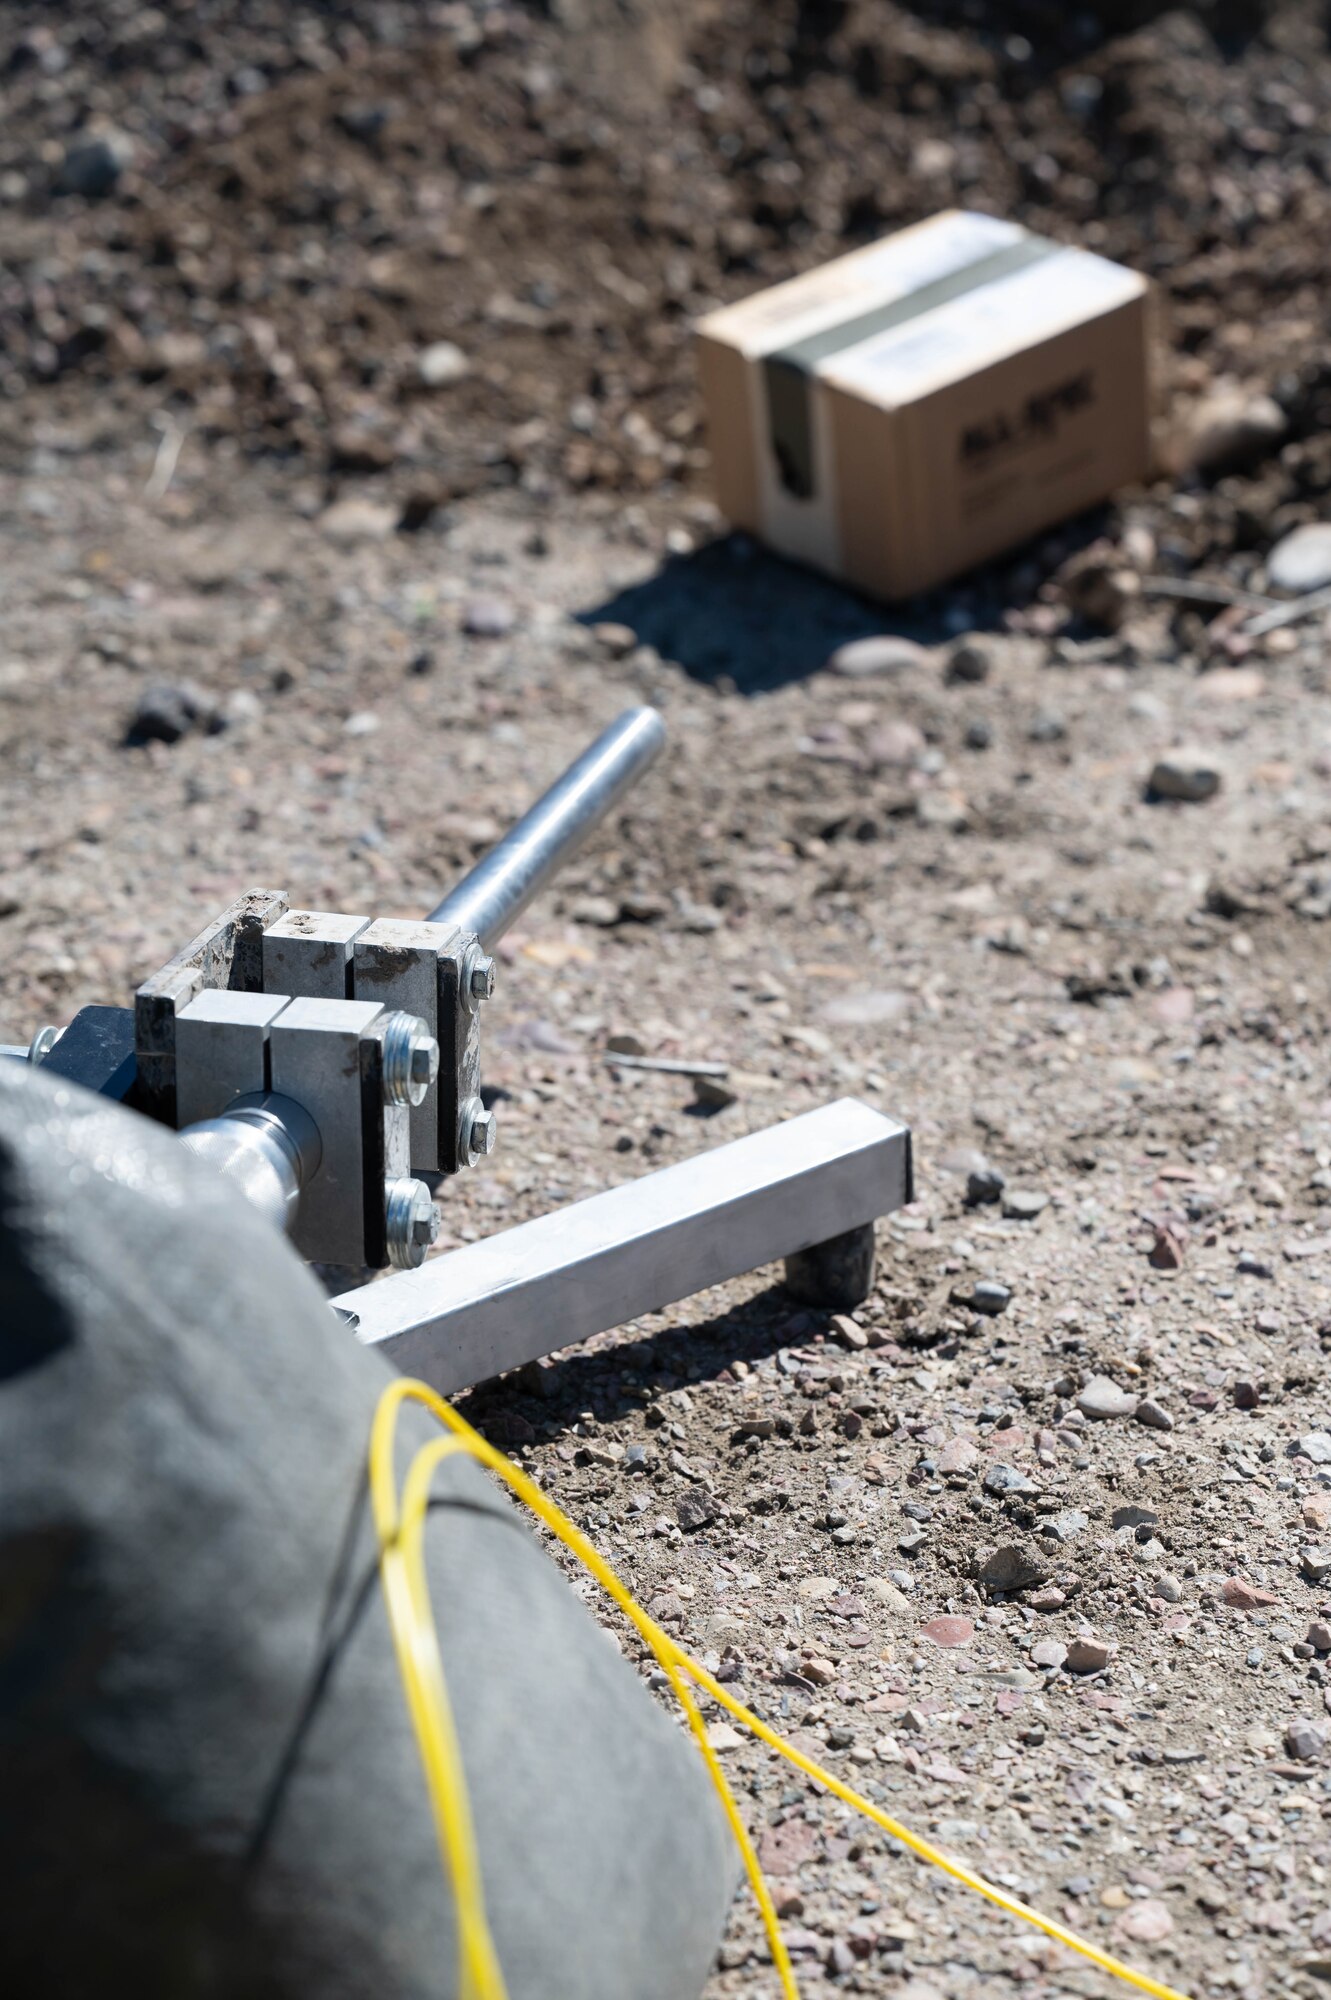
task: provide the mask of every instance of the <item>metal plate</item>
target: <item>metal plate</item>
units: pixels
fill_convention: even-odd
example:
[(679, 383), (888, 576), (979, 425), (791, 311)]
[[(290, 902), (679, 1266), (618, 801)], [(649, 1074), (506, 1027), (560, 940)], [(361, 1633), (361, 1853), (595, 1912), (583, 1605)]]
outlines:
[(447, 1394), (866, 1223), (905, 1204), (911, 1197), (911, 1142), (908, 1128), (856, 1099), (845, 1099), (428, 1262), (419, 1269), (341, 1294), (334, 1305), (356, 1315), (358, 1339)]
[(255, 887), (244, 894), (135, 991), (135, 1040), (138, 1064), (137, 1104), (148, 1114), (172, 1126), (176, 1125), (175, 1015), (202, 990), (219, 987), (235, 991), (263, 991), (262, 940), (265, 931), (288, 907), (287, 892)]
[[(304, 1191), (292, 1240), (303, 1255), (313, 1262), (355, 1265), (383, 1261), (366, 1254), (367, 1170), (373, 1179), (382, 1230), (383, 1162), (371, 1125), (371, 1148), (380, 1158), (367, 1160), (361, 1045), (383, 1013), (376, 1003), (303, 997), (292, 1000), (269, 1028), (271, 1089), (300, 1103), (318, 1127), (323, 1154), (319, 1168)], [(393, 1107), (401, 1113), (405, 1132), (405, 1107)], [(382, 1107), (381, 1069), (378, 1104)]]
[(352, 953), (356, 938), (367, 928), (367, 918), (334, 912), (291, 910), (268, 928), (263, 939), (263, 991), (299, 997), (344, 1000), (352, 995)]
[[(441, 1041), (441, 1062), (446, 1065), (450, 1056), (439, 1030), (440, 1012), (441, 960), (457, 937), (449, 926), (420, 921), (380, 919), (369, 924), (353, 942), (353, 984), (356, 999), (375, 1000), (388, 1009), (405, 1011), (425, 1021), (429, 1033)], [(410, 1149), (412, 1170), (418, 1173), (440, 1171), (439, 1082), (435, 1081), (420, 1104), (410, 1109)]]
[(289, 996), (207, 989), (176, 1014), (176, 1080), (178, 1129), (218, 1116), (239, 1096), (262, 1093), (268, 1089), (268, 1037), (271, 1024), (289, 1004)]

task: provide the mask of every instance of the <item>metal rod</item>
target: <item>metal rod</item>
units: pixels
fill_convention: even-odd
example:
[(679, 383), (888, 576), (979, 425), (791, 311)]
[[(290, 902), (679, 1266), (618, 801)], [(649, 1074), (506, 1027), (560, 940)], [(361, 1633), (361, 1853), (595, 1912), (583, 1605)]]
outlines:
[(556, 871), (576, 853), (590, 833), (656, 758), (665, 740), (665, 724), (656, 710), (645, 706), (627, 712), (609, 727), (428, 915), (428, 920), (474, 932), (486, 948), (496, 943)]
[(272, 1093), (241, 1098), (217, 1117), (188, 1126), (178, 1136), (193, 1153), (226, 1177), (274, 1226), (289, 1234), (295, 1227), (303, 1187), (318, 1172), (323, 1146), (316, 1126), (303, 1107), (287, 1097)]
[(364, 1344), (376, 1347), (397, 1368), (422, 1377), (447, 1394), (870, 1222), (911, 1200), (911, 1142), (909, 1128), (856, 1099), (844, 1099), (426, 1262), (421, 1268), (341, 1294), (333, 1303)]

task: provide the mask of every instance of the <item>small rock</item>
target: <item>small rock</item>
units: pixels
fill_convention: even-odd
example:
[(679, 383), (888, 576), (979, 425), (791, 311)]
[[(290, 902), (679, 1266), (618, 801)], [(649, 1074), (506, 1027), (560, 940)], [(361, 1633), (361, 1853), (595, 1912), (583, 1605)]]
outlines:
[(1324, 1546), (1305, 1549), (1300, 1553), (1300, 1571), (1307, 1582), (1320, 1583), (1331, 1575), (1331, 1546)]
[(984, 1491), (996, 1496), (1031, 1494), (1037, 1490), (1032, 1481), (1018, 1469), (1010, 1465), (998, 1464), (988, 1468), (983, 1480)]
[(1320, 1760), (1326, 1747), (1326, 1737), (1323, 1730), (1306, 1719), (1296, 1718), (1286, 1725), (1284, 1733), (1285, 1748), (1290, 1756), (1300, 1762), (1316, 1762)]
[(899, 718), (891, 720), (872, 731), (866, 740), (865, 747), (875, 764), (886, 768), (909, 769), (927, 748), (926, 738), (916, 725)]
[(979, 1572), (979, 1579), (990, 1591), (1016, 1592), (1045, 1583), (1048, 1578), (1048, 1566), (1036, 1553), (1017, 1544), (1006, 1544), (995, 1550), (983, 1563)]
[(1170, 455), (1176, 470), (1195, 470), (1209, 476), (1252, 468), (1273, 453), (1286, 437), (1287, 421), (1279, 405), (1269, 396), (1230, 385), (1218, 387), (1196, 404), (1176, 438)]
[(940, 1647), (950, 1648), (969, 1644), (975, 1637), (975, 1627), (970, 1619), (960, 1616), (947, 1615), (930, 1620), (921, 1627), (921, 1634)]
[(1054, 1585), (1030, 1593), (1026, 1601), (1030, 1609), (1043, 1613), (1053, 1613), (1063, 1608), (1067, 1601), (1065, 1593)]
[(1154, 1579), (1152, 1586), (1152, 1595), (1166, 1603), (1177, 1604), (1183, 1599), (1183, 1585), (1169, 1573), (1163, 1573)]
[(452, 341), (440, 340), (425, 347), (417, 357), (417, 373), (423, 385), (432, 390), (454, 385), (470, 373), (470, 363), (464, 351)]
[(957, 1437), (948, 1441), (937, 1454), (936, 1462), (939, 1473), (945, 1476), (962, 1474), (969, 1471), (976, 1463), (980, 1455), (978, 1447), (968, 1438)]
[(955, 684), (978, 684), (987, 680), (993, 668), (995, 656), (993, 646), (978, 635), (971, 634), (959, 639), (952, 647), (948, 655), (945, 673), (946, 680)]
[(996, 1168), (987, 1163), (968, 1172), (964, 1200), (968, 1206), (979, 1206), (994, 1203), (1000, 1199), (1006, 1184), (1004, 1175)]
[(837, 1669), (830, 1660), (815, 1656), (802, 1658), (800, 1671), (804, 1678), (818, 1685), (831, 1685), (837, 1678)]
[(1149, 798), (1186, 802), (1202, 802), (1214, 796), (1221, 787), (1221, 774), (1212, 755), (1203, 749), (1179, 748), (1167, 753), (1156, 760), (1148, 777), (1146, 790)]
[(1300, 595), (1320, 589), (1331, 583), (1331, 522), (1316, 522), (1298, 526), (1278, 542), (1267, 559), (1268, 581), (1272, 587)]
[(1003, 1192), (1001, 1199), (1001, 1212), (1005, 1218), (1026, 1221), (1035, 1220), (1049, 1204), (1050, 1197), (1042, 1191), (1030, 1189), (1013, 1189)]
[(1139, 1943), (1160, 1943), (1172, 1933), (1174, 1926), (1172, 1916), (1164, 1903), (1151, 1897), (1130, 1902), (1117, 1920), (1116, 1928), (1124, 1935)]
[(1096, 1375), (1091, 1377), (1076, 1398), (1077, 1408), (1088, 1418), (1103, 1420), (1135, 1414), (1139, 1399), (1132, 1393), (1122, 1389), (1108, 1377)]
[(967, 748), (973, 751), (981, 752), (991, 748), (994, 734), (991, 724), (983, 718), (974, 718), (967, 722), (964, 732), (964, 741)]
[(1063, 1666), (1068, 1656), (1068, 1648), (1060, 1641), (1053, 1639), (1042, 1639), (1032, 1647), (1030, 1657), (1035, 1665), (1047, 1670), (1056, 1670)]
[(73, 142), (67, 149), (57, 178), (58, 191), (77, 195), (90, 200), (102, 199), (112, 193), (133, 156), (133, 143), (128, 136), (117, 131), (109, 131), (94, 137)]
[(851, 641), (837, 648), (826, 662), (826, 671), (843, 678), (856, 679), (898, 676), (912, 669), (930, 665), (930, 655), (925, 648), (902, 636), (882, 634)]
[(1070, 1672), (1089, 1674), (1101, 1671), (1108, 1665), (1113, 1649), (1107, 1641), (1082, 1635), (1073, 1639), (1068, 1646), (1066, 1664)]
[(869, 1345), (869, 1337), (866, 1331), (847, 1315), (839, 1314), (833, 1316), (831, 1324), (839, 1343), (846, 1349), (857, 1352), (866, 1350)]
[(1316, 1431), (1304, 1435), (1298, 1440), (1297, 1449), (1299, 1454), (1318, 1464), (1331, 1464), (1331, 1433)]
[(896, 989), (884, 988), (839, 995), (824, 1004), (820, 1011), (823, 1019), (835, 1025), (857, 1027), (882, 1025), (899, 1020), (910, 1010), (910, 995)]
[(718, 1720), (707, 1725), (706, 1734), (708, 1745), (719, 1754), (727, 1753), (742, 1747), (746, 1738), (728, 1723)]
[(1318, 1652), (1331, 1652), (1331, 1622), (1322, 1619), (1313, 1621), (1309, 1626), (1306, 1635), (1306, 1642)]
[[(926, 1545), (928, 1539), (923, 1529), (916, 1527), (904, 1533), (899, 1539), (897, 1545), (900, 1553), (909, 1559), (913, 1559), (920, 1554)], [(844, 1534), (845, 1530), (839, 1530), (837, 1534)], [(851, 1534), (852, 1541), (854, 1537), (852, 1529)]]
[(1111, 1524), (1114, 1530), (1146, 1528), (1151, 1529), (1158, 1524), (1158, 1514), (1156, 1509), (1135, 1503), (1127, 1503), (1114, 1508), (1111, 1517)]
[(979, 1280), (973, 1286), (969, 1296), (969, 1304), (974, 1311), (985, 1316), (997, 1316), (1005, 1312), (1013, 1296), (1011, 1288), (996, 1280)]
[(493, 638), (502, 637), (512, 629), (515, 623), (516, 615), (512, 605), (502, 599), (486, 598), (472, 601), (465, 609), (462, 622), (462, 630), (470, 636)]
[(1165, 1409), (1152, 1399), (1144, 1398), (1137, 1402), (1133, 1415), (1138, 1422), (1148, 1427), (1166, 1432), (1171, 1431), (1174, 1427), (1174, 1419)]
[(359, 541), (384, 540), (394, 532), (398, 519), (398, 511), (394, 506), (350, 493), (338, 499), (319, 516), (318, 526), (329, 539), (340, 545), (350, 545)]
[(144, 691), (128, 724), (125, 740), (129, 745), (141, 745), (150, 741), (174, 744), (196, 727), (213, 727), (218, 714), (210, 699), (190, 683), (154, 683)]
[(1079, 1510), (1067, 1509), (1049, 1517), (1041, 1523), (1039, 1532), (1044, 1536), (1060, 1544), (1068, 1544), (1088, 1526), (1088, 1516)]
[(1252, 1584), (1245, 1579), (1237, 1577), (1229, 1577), (1223, 1582), (1221, 1595), (1225, 1604), (1231, 1608), (1247, 1611), (1277, 1604), (1278, 1600), (1275, 1594)]
[(1260, 1401), (1260, 1392), (1257, 1384), (1247, 1378), (1238, 1378), (1232, 1385), (1232, 1399), (1235, 1407), (1241, 1410), (1251, 1410), (1257, 1408)]
[(593, 637), (612, 658), (624, 658), (634, 650), (637, 644), (637, 636), (633, 629), (627, 625), (612, 621), (601, 621), (591, 626)]
[(570, 907), (569, 914), (573, 922), (596, 928), (611, 928), (618, 925), (622, 913), (617, 899), (601, 896), (586, 896), (577, 899)]
[(1185, 1247), (1184, 1236), (1177, 1228), (1165, 1225), (1155, 1227), (1153, 1242), (1147, 1258), (1152, 1267), (1159, 1270), (1176, 1271), (1182, 1267)]
[(695, 1486), (682, 1493), (676, 1504), (676, 1518), (681, 1528), (688, 1532), (700, 1528), (716, 1518), (717, 1504), (715, 1497), (703, 1487)]
[(1038, 709), (1031, 720), (1026, 730), (1027, 740), (1036, 744), (1060, 742), (1067, 738), (1068, 726), (1062, 714), (1050, 709)]

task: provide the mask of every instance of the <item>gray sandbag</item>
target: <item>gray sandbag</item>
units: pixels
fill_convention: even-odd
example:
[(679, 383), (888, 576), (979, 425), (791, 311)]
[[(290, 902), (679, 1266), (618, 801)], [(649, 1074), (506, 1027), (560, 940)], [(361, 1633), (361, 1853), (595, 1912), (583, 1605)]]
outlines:
[[(215, 2000), (445, 2000), (456, 1993), (454, 1924), (379, 1588), (364, 1488), (368, 1429), (389, 1369), (341, 1328), (295, 1253), (169, 1134), (119, 1106), (0, 1060), (0, 1987), (8, 2000)], [(737, 1873), (728, 1833), (693, 1743), (657, 1706), (545, 1556), (507, 1496), (473, 1464), (444, 1466), (427, 1532), (431, 1593), (469, 1781), (492, 1930), (513, 2000), (687, 2000), (705, 1982)], [(409, 1410), (401, 1423), (403, 1459), (437, 1427)]]

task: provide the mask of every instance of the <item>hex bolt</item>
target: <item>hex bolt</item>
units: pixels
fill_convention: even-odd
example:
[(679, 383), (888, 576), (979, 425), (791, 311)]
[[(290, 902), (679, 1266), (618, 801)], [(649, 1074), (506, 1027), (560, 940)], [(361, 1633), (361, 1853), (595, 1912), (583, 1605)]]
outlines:
[(385, 1099), (390, 1104), (420, 1105), (438, 1074), (440, 1059), (439, 1045), (420, 1018), (403, 1010), (390, 1015), (385, 1025), (383, 1041), (383, 1073)]
[(461, 1112), (461, 1123), (463, 1139), (463, 1149), (467, 1166), (474, 1165), (478, 1159), (489, 1156), (494, 1150), (497, 1140), (497, 1121), (493, 1112), (486, 1109), (479, 1097), (471, 1097), (464, 1102)]
[(463, 953), (460, 984), (464, 1003), (470, 1011), (493, 996), (496, 980), (496, 967), (494, 959), (483, 950), (478, 941), (473, 940)]
[(439, 1215), (427, 1185), (418, 1179), (404, 1177), (387, 1181), (385, 1188), (385, 1210), (386, 1240), (389, 1263), (395, 1268), (402, 1270), (419, 1268), (439, 1233)]

